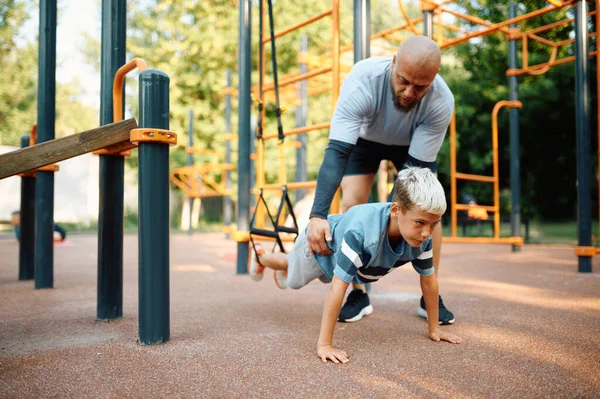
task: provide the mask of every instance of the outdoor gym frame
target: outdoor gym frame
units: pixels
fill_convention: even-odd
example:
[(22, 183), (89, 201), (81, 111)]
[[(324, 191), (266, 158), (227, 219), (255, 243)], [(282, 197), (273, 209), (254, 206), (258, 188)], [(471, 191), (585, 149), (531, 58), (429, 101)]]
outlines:
[[(403, 41), (395, 32), (403, 30), (432, 37), (442, 49), (467, 42), (472, 39), (500, 32), (506, 35), (509, 42), (508, 71), (509, 99), (496, 104), (493, 111), (492, 144), (494, 155), (493, 176), (480, 176), (456, 172), (456, 153), (451, 154), (451, 194), (452, 224), (450, 237), (444, 237), (444, 242), (491, 242), (512, 244), (513, 251), (518, 251), (523, 242), (520, 232), (521, 215), (518, 110), (522, 105), (518, 100), (517, 75), (526, 73), (534, 75), (547, 71), (550, 67), (575, 60), (578, 204), (578, 245), (575, 250), (579, 272), (591, 272), (591, 257), (600, 251), (592, 246), (591, 216), (590, 103), (589, 66), (588, 56), (596, 55), (595, 51), (588, 54), (588, 38), (595, 36), (598, 40), (598, 32), (588, 33), (586, 21), (589, 16), (596, 15), (596, 29), (599, 21), (598, 12), (600, 0), (595, 0), (596, 11), (588, 13), (586, 0), (548, 1), (549, 6), (520, 16), (516, 16), (516, 2), (510, 2), (509, 19), (499, 23), (494, 23), (461, 13), (447, 7), (453, 0), (436, 1), (421, 0), (422, 16), (410, 20), (401, 0), (398, 0), (399, 8), (406, 20), (403, 24), (369, 36), (371, 41), (381, 38)], [(251, 0), (240, 0), (239, 91), (239, 146), (238, 169), (239, 174), (237, 231), (234, 236), (238, 244), (237, 272), (245, 274), (248, 257), (250, 193), (250, 143), (252, 139), (250, 123), (251, 106), (250, 95), (252, 88), (250, 77), (251, 55)], [(485, 208), (494, 213), (494, 236), (490, 238), (457, 237), (457, 211), (468, 205), (456, 203), (457, 182), (459, 178), (494, 183), (494, 204)], [(339, 47), (339, 2), (333, 0), (332, 8), (275, 34), (277, 38), (329, 15), (333, 15), (333, 38), (331, 58), (333, 65), (282, 78), (279, 85), (283, 86), (330, 73), (332, 96), (336, 100), (339, 89), (340, 52), (366, 47), (357, 40), (368, 31), (370, 0), (354, 0), (355, 23), (354, 46)], [(503, 239), (499, 234), (499, 186), (497, 144), (497, 115), (502, 107), (510, 107), (509, 127), (511, 160), (510, 165), (512, 201), (511, 212), (511, 237)], [(288, 189), (315, 187), (315, 182), (286, 182), (284, 169), (280, 166), (277, 184), (266, 184), (264, 180), (264, 140), (279, 137), (274, 133), (264, 135), (257, 145), (257, 173), (256, 190), (280, 190), (284, 183)], [(523, 32), (518, 29), (518, 23), (568, 6), (576, 7), (575, 18)], [(552, 47), (551, 58), (547, 63), (528, 66), (528, 40), (536, 40)], [(575, 38), (556, 43), (540, 37), (538, 33), (575, 21)], [(458, 27), (446, 24), (441, 16), (445, 13), (483, 28), (468, 32)], [(575, 56), (556, 60), (557, 48), (575, 42)], [(302, 134), (312, 130), (329, 128), (326, 122), (318, 125), (289, 130), (284, 136)], [(517, 68), (517, 42), (522, 39), (523, 67)], [(264, 93), (273, 89), (274, 85), (267, 84), (259, 88), (260, 101), (264, 101)], [(451, 148), (456, 149), (455, 120), (451, 124)], [(260, 28), (260, 51), (264, 53), (264, 46), (271, 39), (264, 39)], [(454, 32), (458, 37), (444, 38), (444, 29)], [(337, 196), (332, 204), (332, 212), (336, 213), (339, 200)], [(264, 66), (260, 65), (260, 73), (264, 78)], [(280, 164), (282, 147), (280, 144)]]
[[(169, 77), (161, 71), (148, 69), (144, 60), (135, 59), (125, 65), (126, 0), (102, 0), (101, 97), (100, 122), (101, 127), (55, 140), (55, 79), (56, 57), (56, 0), (40, 0), (40, 12), (37, 144), (0, 156), (0, 178), (36, 169), (35, 206), (36, 227), (32, 227), (31, 206), (23, 207), (26, 231), (35, 230), (35, 241), (20, 242), (26, 249), (34, 251), (35, 272), (33, 277), (28, 273), (20, 274), (20, 278), (35, 278), (35, 289), (53, 288), (53, 230), (54, 168), (39, 168), (52, 163), (94, 151), (100, 155), (100, 196), (98, 242), (98, 271), (97, 320), (109, 320), (122, 317), (123, 279), (123, 218), (124, 158), (132, 148), (138, 148), (139, 154), (139, 238), (139, 343), (144, 344), (158, 344), (170, 340), (169, 285), (169, 146), (176, 144), (177, 135), (169, 130)], [(139, 67), (139, 128), (134, 119), (123, 120), (123, 83), (126, 73)], [(24, 175), (22, 185), (29, 185), (29, 176)], [(22, 189), (25, 195), (32, 192), (28, 189)]]

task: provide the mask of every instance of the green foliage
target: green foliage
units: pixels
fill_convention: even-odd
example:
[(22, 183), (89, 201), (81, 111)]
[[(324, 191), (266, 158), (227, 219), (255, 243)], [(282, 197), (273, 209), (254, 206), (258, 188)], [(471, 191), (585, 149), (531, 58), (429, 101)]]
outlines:
[[(523, 109), (519, 111), (522, 212), (526, 214), (547, 219), (574, 218), (576, 213), (575, 105), (574, 63), (569, 63), (551, 68), (546, 74), (538, 76), (524, 75), (518, 78), (519, 86), (519, 100), (523, 102)], [(454, 93), (456, 100), (458, 143), (457, 168), (459, 172), (492, 175), (491, 139), (491, 112), (495, 103), (501, 100), (508, 100), (508, 79), (505, 74), (508, 67), (508, 44), (503, 34), (497, 33), (457, 47), (451, 50), (461, 62), (453, 68), (444, 70), (444, 76)], [(508, 18), (508, 3), (495, 0), (457, 0), (467, 13), (494, 22), (500, 22)], [(499, 121), (500, 171), (501, 187), (510, 187), (510, 164), (508, 116), (509, 110), (500, 110)], [(519, 28), (524, 31), (570, 17), (566, 8), (523, 22)], [(475, 183), (461, 183), (459, 187), (459, 193), (469, 192), (485, 204), (492, 203), (491, 184)], [(550, 47), (531, 40), (529, 47), (529, 66), (550, 60)], [(538, 34), (544, 38), (557, 42), (569, 39), (573, 27), (568, 25)], [(545, 5), (540, 1), (521, 1), (518, 13), (522, 14), (537, 10)], [(573, 44), (559, 49), (558, 59), (573, 54)], [(447, 180), (447, 166), (442, 165), (440, 173)], [(591, 68), (591, 76), (595, 76), (595, 68)], [(521, 45), (519, 40), (518, 49), (521, 57)], [(510, 210), (508, 202), (503, 210)], [(468, 30), (474, 27), (464, 25)], [(597, 145), (593, 139), (592, 148)], [(522, 66), (520, 57), (518, 67)], [(593, 78), (592, 87), (596, 84)]]
[[(171, 151), (171, 167), (187, 164), (188, 122), (189, 109), (194, 111), (193, 130), (195, 147), (224, 150), (225, 116), (224, 94), (226, 69), (233, 70), (233, 87), (237, 88), (238, 25), (239, 13), (238, 2), (217, 0), (177, 0), (166, 2), (155, 0), (129, 0), (128, 5), (128, 60), (135, 56), (145, 59), (151, 68), (164, 70), (171, 78), (171, 130), (177, 132), (179, 145)], [(523, 109), (519, 111), (522, 212), (530, 216), (546, 219), (574, 218), (576, 211), (576, 183), (574, 63), (566, 63), (538, 76), (519, 76), (519, 98), (523, 103)], [(492, 175), (491, 130), (491, 112), (496, 102), (508, 99), (508, 45), (503, 33), (496, 33), (443, 51), (442, 75), (454, 93), (456, 101), (458, 144), (457, 166), (459, 172)], [(30, 129), (36, 115), (37, 43), (28, 43), (20, 36), (19, 29), (29, 17), (26, 10), (33, 5), (30, 0), (6, 0), (0, 4), (0, 61), (4, 67), (0, 80), (0, 144), (17, 144), (19, 136)], [(332, 20), (328, 17), (276, 41), (279, 77), (297, 71), (299, 45), (302, 34), (309, 37), (309, 54), (325, 57), (331, 52)], [(79, 100), (86, 87), (80, 81), (57, 86), (57, 136), (87, 129), (97, 123), (96, 111), (82, 105)], [(275, 31), (280, 31), (329, 8), (331, 3), (312, 0), (299, 1), (274, 1)], [(458, 0), (449, 7), (494, 23), (501, 22), (508, 17), (508, 2), (499, 0)], [(503, 109), (499, 119), (500, 170), (503, 213), (510, 210), (510, 168), (508, 110)], [(371, 0), (372, 34), (396, 26), (404, 21), (395, 1)], [(308, 166), (309, 179), (315, 179), (328, 141), (328, 130), (309, 133)], [(333, 107), (331, 93), (325, 92), (309, 97), (308, 124), (329, 122)], [(344, 0), (341, 4), (340, 34), (342, 46), (352, 44), (353, 2)], [(523, 31), (574, 16), (571, 7), (522, 22), (519, 27)], [(492, 203), (492, 185), (484, 183), (460, 182), (458, 194), (473, 193), (482, 204)], [(281, 90), (281, 104), (289, 109), (282, 118), (285, 131), (294, 127), (295, 87)], [(252, 84), (258, 85), (258, 6), (255, 0), (252, 12), (253, 65)], [(278, 178), (278, 149), (274, 140), (267, 142), (267, 182), (276, 182)], [(533, 41), (528, 46), (530, 66), (545, 62), (551, 57), (549, 46)], [(440, 179), (449, 191), (449, 148), (447, 140), (438, 157)], [(128, 79), (127, 113), (137, 117), (137, 89), (135, 76)], [(570, 39), (573, 31), (572, 24), (538, 34), (555, 42)], [(265, 133), (277, 131), (273, 96), (266, 97), (267, 118)], [(99, 39), (89, 38), (85, 51), (88, 58), (99, 70)], [(548, 4), (541, 0), (521, 0), (517, 9), (520, 15), (542, 8)], [(284, 151), (289, 180), (293, 179), (295, 168), (295, 149), (289, 148)], [(372, 44), (372, 55), (390, 55), (397, 43), (387, 42), (387, 47), (377, 47), (384, 39)], [(267, 44), (264, 62), (267, 70), (265, 84), (272, 82), (271, 49)], [(410, 17), (418, 17), (420, 12), (419, 2), (405, 2)], [(592, 133), (597, 123), (595, 90), (592, 89)], [(233, 96), (232, 131), (237, 132), (237, 97)], [(572, 55), (574, 46), (570, 44), (559, 49), (558, 58)], [(472, 31), (480, 28), (465, 22), (456, 22), (463, 30)], [(342, 55), (343, 64), (351, 65), (353, 56), (351, 50)], [(595, 62), (590, 62), (591, 85), (595, 87)], [(327, 77), (313, 80), (325, 88), (331, 86)], [(195, 162), (220, 162), (209, 157), (195, 156)], [(593, 149), (598, 145), (596, 135), (591, 133)], [(232, 143), (235, 165), (237, 144), (234, 139)], [(127, 161), (136, 164), (136, 154)], [(591, 46), (595, 49), (595, 38), (590, 38)], [(398, 31), (399, 37), (411, 34)], [(519, 57), (523, 54), (519, 40)], [(446, 31), (445, 36), (457, 35)]]
[(26, 11), (29, 2), (20, 0), (6, 0), (0, 4), (0, 63), (3, 67), (0, 76), (0, 144), (7, 145), (20, 145), (20, 136), (30, 131), (36, 112), (35, 100), (37, 95), (36, 89), (37, 71), (37, 48), (32, 44), (27, 44), (19, 33), (19, 29), (29, 17)]
[[(36, 6), (33, 2), (26, 0), (8, 0), (0, 3), (0, 65), (4, 66), (0, 77), (0, 144), (20, 146), (20, 137), (30, 131), (32, 126), (37, 120), (37, 100), (38, 56), (37, 42), (28, 42), (19, 30), (30, 17), (27, 11)], [(96, 110), (82, 104), (80, 100), (85, 93), (86, 87), (82, 82), (74, 81), (67, 84), (57, 84), (56, 91), (56, 138), (90, 129), (98, 125), (98, 119)]]

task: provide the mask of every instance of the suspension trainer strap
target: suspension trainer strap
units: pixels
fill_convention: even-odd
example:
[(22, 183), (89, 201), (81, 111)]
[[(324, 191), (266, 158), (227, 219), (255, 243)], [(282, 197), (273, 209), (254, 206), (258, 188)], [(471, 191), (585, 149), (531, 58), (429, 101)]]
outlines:
[[(255, 254), (258, 257), (252, 235), (268, 237), (275, 239), (277, 245), (282, 253), (285, 253), (285, 249), (279, 233), (286, 233), (298, 235), (298, 228), (297, 221), (288, 193), (287, 187), (283, 184), (282, 189), (282, 194), (277, 213), (274, 217), (268, 208), (268, 207), (263, 195), (263, 190), (260, 189), (254, 213), (250, 222), (250, 238)], [(273, 230), (261, 229), (254, 227), (256, 212), (261, 203), (264, 205), (270, 220), (273, 226)], [(279, 225), (279, 221), (286, 205), (293, 220), (293, 227), (290, 227)]]
[(263, 0), (259, 0), (259, 47), (258, 51), (259, 55), (259, 74), (258, 105), (258, 112), (256, 132), (256, 139), (262, 139), (263, 135), (262, 123), (263, 113), (263, 101), (264, 97), (263, 90), (263, 67), (264, 63), (263, 56), (263, 50), (264, 46), (263, 41)]
[(276, 103), (276, 113), (277, 119), (278, 137), (279, 141), (283, 141), (284, 139), (283, 129), (282, 125), (281, 118), (282, 111), (280, 105), (278, 78), (276, 55), (276, 46), (275, 41), (274, 22), (272, 0), (267, 0), (268, 5), (269, 19), (270, 28), (271, 48), (271, 54), (273, 70), (274, 83), (274, 87)]

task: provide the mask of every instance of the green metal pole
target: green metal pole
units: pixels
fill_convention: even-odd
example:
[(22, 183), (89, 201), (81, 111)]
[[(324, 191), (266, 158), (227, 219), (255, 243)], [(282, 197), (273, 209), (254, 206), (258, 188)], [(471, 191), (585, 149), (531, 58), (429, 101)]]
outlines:
[[(37, 143), (41, 143), (55, 139), (55, 101), (56, 85), (55, 81), (56, 63), (56, 27), (57, 5), (56, 0), (40, 0), (38, 80), (38, 98)], [(36, 220), (35, 243), (35, 289), (53, 288), (53, 235), (54, 173), (49, 171), (37, 171), (36, 176), (36, 208), (35, 212)]]
[[(123, 230), (124, 200), (124, 157), (116, 155), (100, 155), (99, 164), (99, 202), (98, 225), (98, 269), (97, 292), (97, 320), (108, 320), (122, 317), (123, 299)], [(117, 71), (125, 62), (126, 32), (126, 0), (103, 0), (102, 7), (101, 70), (101, 88), (100, 125), (105, 125), (113, 122), (113, 99), (112, 92), (114, 77)]]
[[(141, 344), (149, 345), (167, 342), (170, 338), (169, 301), (169, 144), (157, 142), (139, 142), (139, 156), (139, 340)], [(159, 70), (145, 70), (139, 76), (139, 127), (169, 129), (169, 77)]]
[[(591, 247), (592, 243), (591, 236), (592, 232), (591, 219), (591, 183), (590, 126), (590, 93), (588, 47), (588, 24), (587, 1), (580, 0), (576, 3), (575, 16), (575, 30), (576, 36), (575, 40), (576, 98), (576, 134), (577, 168), (578, 219), (578, 246)], [(578, 272), (592, 272), (592, 258), (588, 256), (578, 256)]]
[[(252, 0), (240, 0), (239, 5), (239, 56), (238, 60), (239, 70), (239, 77), (238, 138), (238, 192), (237, 225), (238, 231), (249, 231), (250, 217), (249, 213), (250, 201), (250, 151), (252, 138), (251, 133), (251, 111), (251, 100), (250, 96), (251, 86), (251, 12)], [(238, 242), (237, 249), (237, 274), (247, 274), (247, 265), (249, 253), (249, 242)]]
[[(36, 181), (35, 177), (21, 177), (21, 184), (19, 242), (19, 280), (30, 280), (34, 279), (35, 221), (35, 191)], [(22, 148), (29, 147), (30, 135), (24, 135), (21, 139), (21, 144)]]

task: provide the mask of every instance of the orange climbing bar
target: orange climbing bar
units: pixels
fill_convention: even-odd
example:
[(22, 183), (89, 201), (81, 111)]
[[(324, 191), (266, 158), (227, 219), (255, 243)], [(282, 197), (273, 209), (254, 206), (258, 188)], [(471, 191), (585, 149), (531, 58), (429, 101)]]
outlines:
[[(488, 176), (476, 175), (456, 172), (456, 116), (454, 112), (450, 126), (450, 141), (451, 207), (451, 235), (448, 239), (444, 238), (444, 242), (480, 242), (503, 243), (510, 243), (514, 245), (522, 245), (522, 238), (518, 237), (512, 237), (508, 239), (500, 239), (500, 208), (499, 191), (498, 128), (498, 115), (499, 111), (502, 107), (521, 108), (523, 104), (519, 101), (500, 101), (494, 107), (492, 111), (492, 136), (493, 176)], [(469, 204), (457, 204), (457, 180), (466, 180), (493, 183), (493, 206), (477, 205), (478, 207), (494, 213), (494, 236), (492, 239), (485, 237), (481, 237), (474, 241), (465, 240), (465, 237), (457, 237), (457, 232), (458, 210), (469, 210)]]
[[(331, 123), (327, 122), (313, 125), (300, 127), (288, 130), (287, 132), (284, 132), (284, 136), (291, 136), (296, 135), (305, 134), (312, 131), (326, 129), (330, 128), (330, 124)], [(278, 138), (278, 133), (272, 133), (263, 135), (263, 140), (267, 140), (271, 139)]]
[[(300, 29), (301, 28), (328, 16), (333, 14), (333, 9), (329, 9), (308, 19), (288, 28), (274, 34), (275, 39), (279, 38), (287, 34)], [(270, 35), (263, 39), (263, 44), (268, 44), (271, 40)]]
[(147, 64), (142, 58), (134, 58), (117, 70), (113, 83), (113, 122), (117, 122), (123, 120), (123, 88), (125, 76), (127, 73), (133, 70), (137, 67), (141, 73), (148, 68)]
[[(495, 24), (487, 25), (490, 23), (482, 20), (488, 28), (474, 32), (467, 35), (446, 41), (441, 47), (442, 48), (453, 46), (466, 42), (473, 38), (492, 34), (498, 31), (502, 31), (508, 33), (507, 27), (512, 24), (516, 24), (525, 20), (544, 15), (550, 12), (556, 11), (556, 8), (549, 7), (541, 9)], [(471, 17), (443, 7), (439, 7), (440, 10), (475, 23), (477, 23), (473, 19), (477, 20), (477, 18)], [(578, 0), (570, 0), (562, 3), (561, 8), (575, 3)]]

